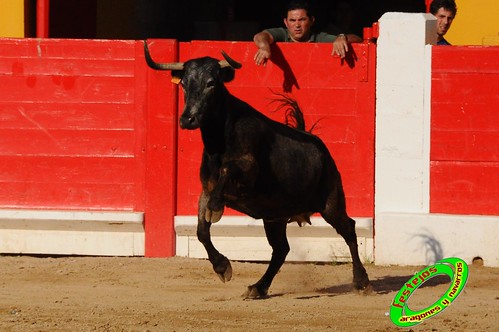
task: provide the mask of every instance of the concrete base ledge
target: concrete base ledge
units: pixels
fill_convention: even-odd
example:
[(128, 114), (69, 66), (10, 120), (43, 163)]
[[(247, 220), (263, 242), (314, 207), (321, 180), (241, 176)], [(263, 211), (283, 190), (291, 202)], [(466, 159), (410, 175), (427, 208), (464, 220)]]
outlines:
[(376, 214), (375, 232), (376, 236), (375, 263), (381, 265), (426, 265), (433, 264), (436, 260), (447, 257), (458, 257), (470, 264), (474, 258), (480, 257), (483, 261), (485, 266), (499, 267), (499, 242), (497, 238), (499, 231), (499, 216), (458, 215), (413, 213), (390, 213), (386, 212)]
[(0, 213), (0, 253), (19, 254), (85, 255), (112, 256), (144, 256), (145, 241), (143, 222), (143, 213), (133, 212), (68, 211), (28, 210), (12, 210), (2, 209)]
[[(262, 221), (243, 216), (224, 216), (221, 221), (211, 227), (212, 241), (217, 249), (231, 260), (254, 261), (269, 261), (272, 252), (265, 235)], [(351, 259), (348, 247), (342, 237), (338, 235), (332, 227), (319, 217), (311, 217), (312, 225), (307, 225), (300, 227), (295, 223), (289, 224), (287, 230), (288, 239), (291, 249), (286, 261), (343, 262), (349, 262)], [(208, 258), (204, 248), (196, 237), (197, 217), (193, 216), (175, 216), (176, 244), (176, 256), (199, 258)], [(354, 218), (356, 222), (356, 228), (360, 257), (363, 262), (373, 262), (373, 224), (371, 218)]]

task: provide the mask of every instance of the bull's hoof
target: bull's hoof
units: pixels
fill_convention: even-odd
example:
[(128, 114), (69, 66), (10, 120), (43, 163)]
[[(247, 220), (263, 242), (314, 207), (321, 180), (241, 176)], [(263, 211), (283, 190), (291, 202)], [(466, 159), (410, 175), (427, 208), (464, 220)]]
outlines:
[(369, 278), (367, 273), (363, 267), (359, 268), (354, 268), (353, 275), (353, 284), (355, 289), (360, 292), (364, 292), (366, 294), (365, 290), (369, 290), (369, 288), (372, 292), (372, 287), (370, 283)]
[(215, 264), (213, 264), (214, 271), (216, 272), (222, 282), (226, 282), (231, 280), (232, 276), (232, 268), (230, 262), (225, 256), (221, 256), (222, 258)]
[(217, 274), (222, 282), (230, 281), (232, 277), (232, 268), (230, 264), (230, 262), (225, 272), (221, 273), (217, 273)]
[(207, 222), (214, 223), (218, 222), (221, 218), (223, 214), (224, 210), (224, 209), (217, 211), (213, 211), (207, 208), (205, 214), (205, 219)]
[(373, 292), (373, 288), (366, 274), (365, 277), (358, 279), (354, 279), (354, 287), (356, 291), (360, 294), (368, 295), (372, 293)]
[(248, 287), (246, 291), (242, 296), (245, 299), (265, 299), (269, 297), (268, 294), (268, 289), (264, 288), (262, 288), (257, 284), (249, 286)]
[(358, 293), (362, 295), (369, 295), (373, 294), (374, 290), (373, 286), (370, 283), (362, 289), (358, 289)]

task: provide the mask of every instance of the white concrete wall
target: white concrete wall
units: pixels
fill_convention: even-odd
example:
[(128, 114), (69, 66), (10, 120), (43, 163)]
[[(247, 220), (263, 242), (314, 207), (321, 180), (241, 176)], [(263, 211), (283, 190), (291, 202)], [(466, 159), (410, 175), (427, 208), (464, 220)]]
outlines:
[[(266, 238), (262, 220), (256, 220), (246, 216), (224, 216), (220, 222), (212, 225), (211, 230), (212, 241), (218, 250), (232, 260), (255, 261), (267, 261), (271, 259), (272, 250)], [(350, 262), (351, 258), (349, 250), (343, 238), (337, 234), (333, 227), (325, 222), (321, 217), (311, 217), (311, 224), (300, 227), (295, 223), (288, 224), (287, 235), (291, 250), (287, 257), (286, 261), (297, 261)], [(176, 244), (176, 255), (185, 257), (202, 258), (207, 258), (206, 250), (196, 237), (197, 217), (193, 216), (175, 216)], [(371, 218), (356, 218), (356, 229), (360, 260), (364, 262), (373, 262), (373, 227)]]
[(404, 213), (395, 213), (378, 213), (376, 221), (375, 254), (375, 263), (381, 265), (428, 265), (442, 258), (451, 257), (458, 257), (470, 264), (476, 256), (482, 258), (485, 266), (499, 267), (499, 243), (496, 238), (499, 233), (499, 218), (494, 216), (457, 215)]
[(125, 212), (68, 211), (36, 210), (16, 210), (0, 209), (0, 253), (21, 254), (77, 255), (120, 256), (143, 256), (145, 251), (145, 239), (143, 223), (143, 213)]
[(422, 265), (430, 264), (441, 258), (455, 256), (459, 257), (470, 263), (476, 257), (482, 257), (486, 266), (499, 266), (499, 242), (495, 239), (499, 233), (499, 216), (466, 216), (430, 214), (429, 204), (430, 160), (431, 80), (431, 44), (436, 44), (436, 19), (430, 14), (396, 13), (386, 13), (379, 19), (379, 34), (377, 50), (377, 68), (375, 198), (375, 264)]
[[(429, 212), (429, 149), (430, 115), (429, 103), (431, 76), (431, 48), (425, 47), (430, 42), (436, 42), (436, 27), (435, 18), (430, 14), (386, 13), (380, 19), (377, 51), (376, 148), (376, 169), (375, 210), (380, 211)], [(435, 35), (432, 40), (426, 35)]]

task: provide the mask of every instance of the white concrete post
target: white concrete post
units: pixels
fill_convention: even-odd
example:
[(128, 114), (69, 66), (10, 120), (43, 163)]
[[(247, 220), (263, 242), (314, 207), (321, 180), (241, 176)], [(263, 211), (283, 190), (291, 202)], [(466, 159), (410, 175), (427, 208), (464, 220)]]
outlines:
[(430, 157), (431, 71), (431, 44), (436, 44), (436, 21), (432, 14), (396, 13), (385, 13), (379, 21), (379, 36), (377, 46), (377, 71), (375, 193), (375, 264), (419, 265), (430, 264), (444, 257), (459, 257), (470, 263), (476, 257), (481, 257), (486, 266), (499, 266), (499, 246), (496, 238), (499, 233), (499, 216), (484, 216), (432, 214), (429, 207)]
[(432, 14), (412, 13), (385, 13), (379, 21), (379, 34), (377, 50), (376, 149), (376, 185), (375, 208), (376, 212), (396, 211), (401, 212), (429, 212), (429, 167), (430, 105), (429, 101), (431, 84), (431, 48), (426, 48), (427, 44), (436, 43), (436, 20)]

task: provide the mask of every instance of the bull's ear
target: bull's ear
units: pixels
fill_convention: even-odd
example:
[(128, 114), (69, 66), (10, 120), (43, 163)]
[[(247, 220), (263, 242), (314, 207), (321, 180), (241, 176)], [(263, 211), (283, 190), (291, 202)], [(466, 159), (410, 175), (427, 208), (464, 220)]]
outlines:
[(184, 71), (182, 70), (172, 70), (171, 75), (172, 73), (172, 79), (171, 81), (176, 84), (179, 84), (181, 81), (183, 77)]
[(220, 69), (220, 76), (223, 82), (227, 83), (233, 80), (235, 76), (235, 72), (234, 68), (230, 67), (224, 67)]

